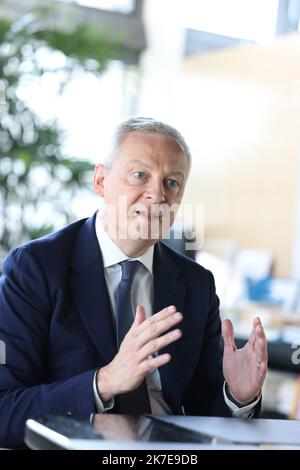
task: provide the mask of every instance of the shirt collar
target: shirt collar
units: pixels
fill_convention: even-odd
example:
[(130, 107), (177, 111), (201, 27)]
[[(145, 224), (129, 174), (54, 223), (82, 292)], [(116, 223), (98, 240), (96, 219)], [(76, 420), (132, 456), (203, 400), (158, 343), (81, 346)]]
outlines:
[(151, 274), (153, 273), (153, 262), (154, 244), (150, 247), (140, 256), (136, 258), (130, 258), (120, 250), (118, 246), (110, 239), (106, 231), (104, 230), (99, 211), (98, 211), (95, 224), (96, 234), (101, 249), (103, 260), (104, 268), (108, 268), (125, 260), (130, 259), (139, 261), (148, 269)]

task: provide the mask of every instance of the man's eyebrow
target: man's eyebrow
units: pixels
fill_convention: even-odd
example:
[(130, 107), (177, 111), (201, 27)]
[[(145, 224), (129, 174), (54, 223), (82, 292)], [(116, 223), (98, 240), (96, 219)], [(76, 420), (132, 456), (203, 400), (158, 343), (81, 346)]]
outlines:
[(184, 176), (184, 173), (181, 171), (172, 171), (168, 172), (169, 174), (174, 175), (179, 175)]
[[(135, 160), (131, 160), (128, 164), (128, 168), (129, 167), (133, 164), (135, 164), (137, 163), (142, 165), (152, 170), (153, 169), (151, 165), (149, 165), (145, 162), (141, 160), (137, 159), (133, 159)], [(173, 175), (180, 175), (184, 177), (184, 173), (181, 171), (175, 171), (171, 170), (166, 173)]]
[(137, 163), (142, 165), (150, 169), (152, 169), (151, 165), (149, 165), (145, 162), (141, 160), (137, 159), (133, 159), (135, 160), (131, 160), (128, 164), (128, 166), (132, 166), (130, 165), (135, 164)]

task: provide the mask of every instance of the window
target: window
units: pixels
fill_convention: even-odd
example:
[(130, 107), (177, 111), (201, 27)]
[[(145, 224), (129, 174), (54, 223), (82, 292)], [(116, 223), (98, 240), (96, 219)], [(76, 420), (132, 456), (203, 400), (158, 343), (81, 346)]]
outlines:
[(135, 5), (135, 0), (60, 0), (69, 3), (75, 3), (79, 5), (106, 10), (117, 12), (125, 14), (128, 14), (134, 11)]
[(242, 0), (185, 0), (183, 3), (183, 19), (185, 27), (230, 37), (261, 42), (268, 42), (275, 39), (278, 8), (278, 0)]

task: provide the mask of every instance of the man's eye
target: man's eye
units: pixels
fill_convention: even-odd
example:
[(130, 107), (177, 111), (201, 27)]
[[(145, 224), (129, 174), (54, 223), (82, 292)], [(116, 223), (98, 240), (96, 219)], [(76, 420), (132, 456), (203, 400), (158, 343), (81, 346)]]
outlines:
[(134, 172), (134, 176), (135, 178), (140, 180), (144, 178), (145, 177), (145, 173), (140, 171), (136, 171), (138, 172)]
[(168, 188), (169, 186), (171, 189), (175, 189), (179, 187), (179, 183), (174, 179), (168, 178), (167, 181)]

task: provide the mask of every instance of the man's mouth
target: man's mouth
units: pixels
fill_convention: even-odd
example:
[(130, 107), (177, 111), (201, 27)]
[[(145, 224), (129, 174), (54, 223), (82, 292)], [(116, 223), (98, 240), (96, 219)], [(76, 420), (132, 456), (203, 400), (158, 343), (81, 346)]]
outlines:
[(161, 213), (159, 212), (155, 213), (152, 211), (144, 211), (136, 210), (135, 213), (136, 215), (145, 217), (150, 219), (153, 218), (157, 218), (161, 217)]

